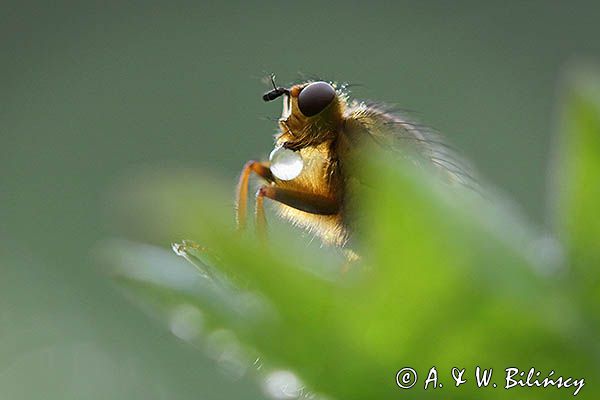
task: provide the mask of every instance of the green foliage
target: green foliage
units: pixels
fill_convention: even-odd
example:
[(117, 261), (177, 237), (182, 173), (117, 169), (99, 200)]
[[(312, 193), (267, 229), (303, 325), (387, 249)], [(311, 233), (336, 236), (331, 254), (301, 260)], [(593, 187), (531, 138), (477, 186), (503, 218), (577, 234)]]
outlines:
[(600, 219), (597, 214), (600, 194), (600, 77), (589, 69), (581, 68), (567, 78), (569, 83), (565, 91), (565, 105), (562, 117), (561, 152), (556, 172), (560, 177), (558, 195), (558, 212), (559, 224), (570, 253), (570, 257), (575, 271), (576, 284), (581, 285), (595, 299), (595, 303), (600, 302), (600, 274), (597, 268), (600, 264), (600, 248), (597, 243), (600, 236)]
[[(556, 233), (561, 242), (529, 225), (509, 203), (496, 196), (480, 196), (442, 185), (427, 172), (378, 156), (365, 160), (365, 177), (372, 185), (361, 193), (360, 252), (364, 258), (347, 273), (340, 272), (341, 261), (330, 251), (306, 246), (307, 239), (276, 225), (267, 247), (258, 243), (252, 234), (238, 235), (233, 231), (231, 199), (218, 184), (190, 174), (155, 174), (136, 179), (137, 185), (127, 188), (122, 199), (129, 234), (139, 242), (117, 241), (108, 245), (106, 253), (114, 267), (114, 278), (143, 305), (167, 321), (175, 334), (194, 343), (212, 342), (209, 353), (220, 359), (264, 377), (272, 370), (292, 370), (306, 386), (299, 395), (318, 394), (337, 399), (393, 398), (404, 394), (416, 398), (503, 398), (519, 396), (530, 398), (566, 398), (575, 389), (529, 388), (502, 389), (504, 368), (537, 369), (543, 379), (553, 369), (557, 376), (585, 378), (586, 384), (579, 397), (598, 397), (600, 389), (592, 383), (599, 375), (600, 348), (597, 311), (600, 222), (596, 212), (600, 199), (600, 79), (588, 73), (576, 75), (566, 92), (559, 162), (560, 179), (557, 188), (559, 228)], [(404, 392), (395, 383), (396, 372), (407, 365), (417, 370), (420, 380), (414, 388)], [(493, 368), (497, 388), (476, 388), (474, 367)], [(443, 388), (423, 390), (424, 379), (432, 365), (438, 369)], [(466, 368), (467, 383), (456, 388), (450, 374), (452, 367)], [(194, 239), (173, 247), (189, 264), (164, 247), (167, 242)], [(196, 336), (202, 329), (204, 341)]]

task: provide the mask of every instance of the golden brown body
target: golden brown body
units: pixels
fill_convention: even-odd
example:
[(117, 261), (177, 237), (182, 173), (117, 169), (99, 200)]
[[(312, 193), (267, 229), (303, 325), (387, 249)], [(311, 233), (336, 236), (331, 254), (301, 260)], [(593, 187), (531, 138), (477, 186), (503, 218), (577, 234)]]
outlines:
[(360, 151), (365, 140), (393, 150), (398, 154), (419, 153), (423, 159), (438, 167), (457, 181), (466, 181), (468, 176), (436, 136), (405, 120), (378, 107), (355, 101), (350, 104), (343, 88), (335, 88), (326, 82), (309, 82), (287, 89), (275, 87), (262, 98), (268, 101), (284, 95), (284, 109), (279, 122), (280, 132), (276, 135), (275, 148), (283, 147), (297, 153), (303, 161), (303, 168), (299, 175), (289, 180), (279, 178), (272, 172), (269, 163), (250, 161), (245, 166), (238, 185), (237, 220), (239, 228), (245, 228), (248, 178), (252, 171), (268, 182), (258, 190), (256, 197), (256, 224), (259, 232), (263, 232), (266, 222), (262, 203), (265, 197), (274, 201), (281, 216), (322, 239), (324, 243), (343, 247), (349, 238), (350, 230), (347, 213), (349, 198), (348, 188), (350, 179), (349, 165), (355, 151)]
[(326, 243), (330, 244), (343, 245), (347, 238), (347, 230), (344, 225), (343, 214), (344, 196), (345, 192), (343, 175), (341, 171), (335, 167), (337, 155), (332, 146), (336, 144), (329, 141), (317, 145), (309, 146), (298, 150), (305, 161), (302, 173), (295, 179), (288, 181), (275, 180), (275, 184), (281, 187), (312, 194), (315, 194), (334, 199), (339, 203), (339, 210), (334, 214), (328, 215), (305, 212), (281, 203), (275, 203), (279, 213), (282, 217), (290, 221), (295, 225), (306, 229), (309, 233), (317, 235)]

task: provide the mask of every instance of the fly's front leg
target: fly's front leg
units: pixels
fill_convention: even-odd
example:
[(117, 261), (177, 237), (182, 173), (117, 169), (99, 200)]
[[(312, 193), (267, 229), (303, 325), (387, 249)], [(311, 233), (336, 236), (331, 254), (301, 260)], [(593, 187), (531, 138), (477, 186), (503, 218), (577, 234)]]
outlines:
[(256, 195), (256, 224), (257, 234), (264, 238), (266, 235), (266, 221), (263, 202), (265, 197), (302, 211), (313, 214), (320, 215), (333, 215), (338, 213), (340, 208), (339, 202), (335, 199), (310, 193), (281, 188), (276, 186), (271, 185), (269, 186), (262, 186), (258, 191)]
[(258, 191), (256, 195), (255, 204), (255, 227), (257, 235), (261, 241), (266, 241), (266, 219), (264, 209), (264, 195), (261, 195), (261, 191), (266, 187), (261, 187)]
[(236, 222), (238, 230), (245, 230), (247, 219), (247, 202), (249, 175), (253, 172), (269, 182), (274, 180), (273, 176), (269, 168), (269, 163), (250, 160), (246, 163), (243, 168), (240, 176), (237, 189), (236, 210)]

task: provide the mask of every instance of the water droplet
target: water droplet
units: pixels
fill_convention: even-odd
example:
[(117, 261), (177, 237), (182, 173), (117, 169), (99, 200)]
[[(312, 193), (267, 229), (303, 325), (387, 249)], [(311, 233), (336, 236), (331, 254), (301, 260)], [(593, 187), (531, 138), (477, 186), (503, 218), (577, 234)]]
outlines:
[(271, 163), (270, 169), (274, 176), (285, 181), (294, 179), (301, 173), (304, 164), (302, 158), (299, 153), (285, 148), (281, 146), (282, 147), (275, 148), (271, 153), (269, 158)]

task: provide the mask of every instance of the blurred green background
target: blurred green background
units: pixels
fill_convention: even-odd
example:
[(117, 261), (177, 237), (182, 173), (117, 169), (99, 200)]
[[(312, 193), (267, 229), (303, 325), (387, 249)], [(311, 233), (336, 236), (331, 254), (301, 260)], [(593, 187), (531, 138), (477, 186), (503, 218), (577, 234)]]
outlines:
[[(477, 167), (480, 173), (513, 197), (533, 220), (544, 225), (547, 206), (544, 200), (561, 72), (570, 60), (600, 56), (599, 4), (592, 2), (411, 2), (390, 4), (358, 2), (231, 3), (115, 2), (3, 3), (0, 24), (1, 61), (0, 78), (0, 397), (14, 399), (45, 398), (158, 398), (262, 398), (259, 389), (246, 378), (234, 382), (216, 366), (141, 313), (111, 287), (92, 258), (92, 248), (100, 240), (114, 234), (109, 191), (126, 172), (139, 167), (183, 166), (213, 173), (233, 188), (241, 166), (248, 159), (268, 155), (275, 124), (267, 119), (280, 113), (280, 104), (264, 104), (259, 97), (266, 87), (261, 78), (274, 71), (282, 84), (298, 78), (298, 73), (361, 84), (353, 88), (353, 96), (389, 102), (413, 111), (420, 120), (444, 133)], [(222, 208), (233, 208), (233, 200)]]

